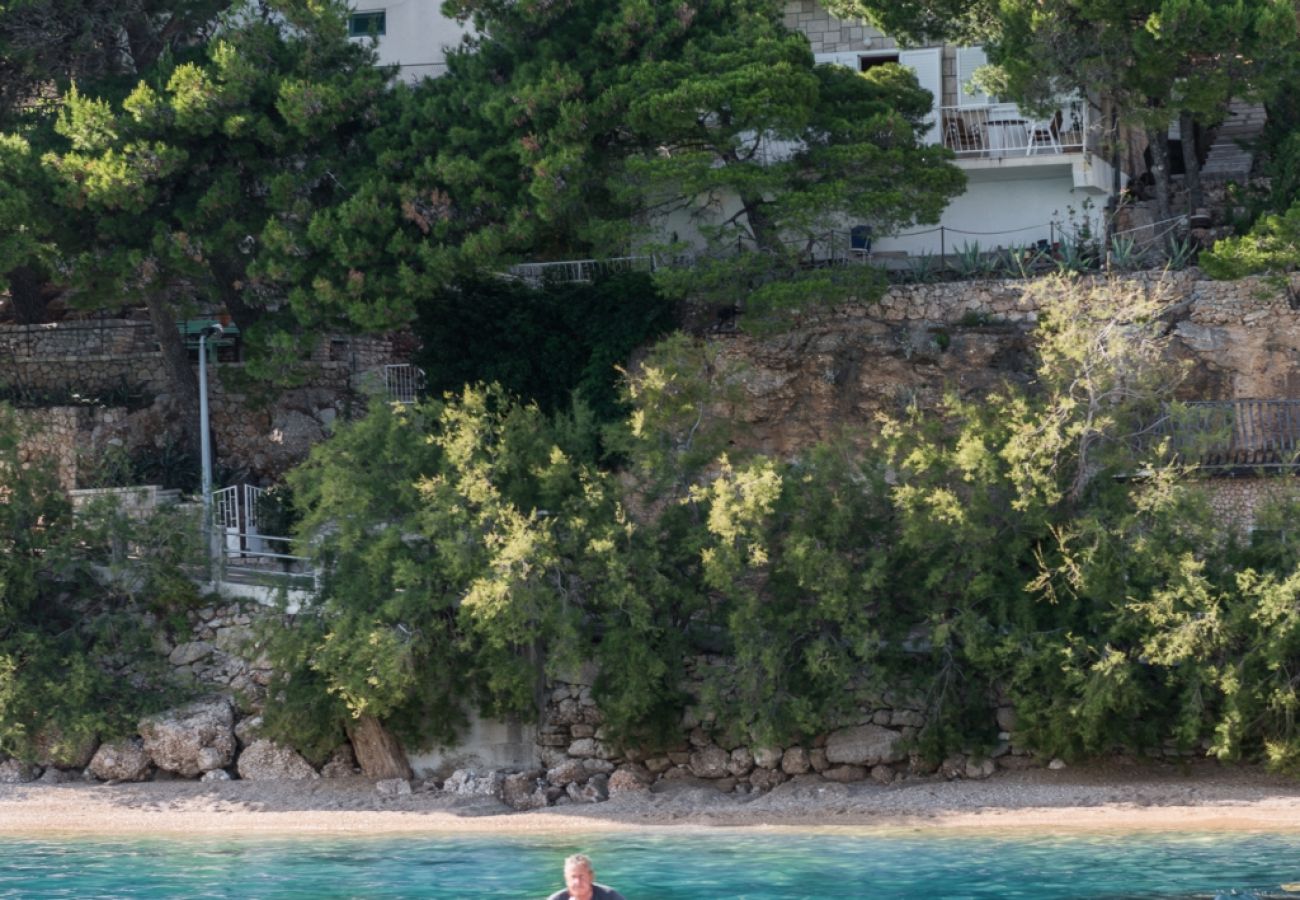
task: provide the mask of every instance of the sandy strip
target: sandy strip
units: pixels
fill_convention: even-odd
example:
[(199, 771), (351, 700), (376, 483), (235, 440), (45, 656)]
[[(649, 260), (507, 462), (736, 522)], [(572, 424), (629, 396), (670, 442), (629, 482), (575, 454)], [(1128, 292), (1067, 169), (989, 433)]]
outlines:
[(79, 834), (185, 836), (351, 835), (469, 833), (534, 835), (724, 827), (847, 831), (916, 830), (1065, 834), (1110, 831), (1247, 831), (1300, 832), (1300, 782), (1271, 776), (1256, 770), (1200, 765), (1130, 769), (1099, 768), (1003, 773), (986, 781), (910, 781), (886, 787), (874, 784), (839, 785), (805, 775), (755, 799), (721, 794), (702, 783), (677, 783), (660, 792), (591, 805), (570, 805), (526, 813), (511, 812), (493, 800), (457, 798), (431, 789), (403, 797), (380, 797), (364, 779), (305, 782), (236, 782), (209, 784), (179, 781), (123, 785), (0, 785), (0, 837), (29, 837)]

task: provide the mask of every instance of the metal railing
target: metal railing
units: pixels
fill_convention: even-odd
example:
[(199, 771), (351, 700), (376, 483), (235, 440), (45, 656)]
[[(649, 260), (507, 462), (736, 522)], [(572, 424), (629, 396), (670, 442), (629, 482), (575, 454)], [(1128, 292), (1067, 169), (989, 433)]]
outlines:
[(655, 258), (646, 254), (602, 259), (587, 259), (517, 264), (509, 268), (505, 274), (537, 286), (547, 283), (562, 283), (589, 282), (602, 275), (633, 271), (652, 271), (655, 266)]
[(266, 493), (265, 489), (246, 484), (233, 486), (213, 491), (213, 516), (217, 526), (218, 580), (247, 583), (281, 583), (296, 587), (315, 588), (319, 575), (312, 566), (310, 557), (297, 552), (300, 542), (294, 538), (263, 533), (259, 527), (258, 503)]
[(1147, 440), (1151, 442), (1165, 441), (1169, 456), (1172, 460), (1206, 469), (1247, 469), (1251, 468), (1300, 469), (1300, 400), (1284, 399), (1243, 399), (1230, 401), (1200, 401), (1190, 402), (1168, 411), (1150, 427)]
[(384, 366), (385, 395), (390, 403), (413, 404), (418, 400), (425, 387), (426, 376), (423, 370), (411, 364), (390, 364)]
[(1087, 104), (1080, 100), (1066, 103), (1046, 117), (1037, 117), (1022, 111), (1014, 104), (992, 104), (983, 106), (941, 107), (939, 111), (941, 133), (944, 146), (954, 151), (959, 158), (983, 158), (1066, 154), (1085, 150), (1089, 124)]

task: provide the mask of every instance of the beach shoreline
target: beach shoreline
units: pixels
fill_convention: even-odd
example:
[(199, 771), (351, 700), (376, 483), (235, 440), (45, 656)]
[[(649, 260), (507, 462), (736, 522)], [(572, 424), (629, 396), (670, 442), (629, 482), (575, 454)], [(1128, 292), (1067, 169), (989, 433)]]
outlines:
[(383, 796), (368, 779), (261, 782), (158, 781), (133, 784), (0, 784), (0, 838), (76, 836), (239, 837), (424, 834), (567, 835), (581, 833), (739, 829), (841, 832), (887, 832), (1083, 834), (1097, 832), (1300, 832), (1300, 782), (1256, 769), (1205, 764), (1127, 768), (1104, 766), (1007, 772), (979, 781), (912, 780), (887, 786), (872, 783), (836, 784), (813, 776), (794, 779), (763, 795), (750, 797), (719, 793), (705, 782), (679, 782), (657, 791), (596, 804), (576, 804), (516, 813), (491, 798), (454, 796), (432, 787), (402, 796)]

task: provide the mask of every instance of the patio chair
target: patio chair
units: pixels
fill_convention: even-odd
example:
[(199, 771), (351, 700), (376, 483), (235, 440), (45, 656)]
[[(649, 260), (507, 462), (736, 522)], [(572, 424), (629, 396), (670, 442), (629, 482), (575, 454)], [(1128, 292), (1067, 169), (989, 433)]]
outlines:
[(1027, 145), (1026, 155), (1033, 155), (1038, 148), (1044, 148), (1055, 154), (1060, 154), (1061, 146), (1057, 135), (1055, 119), (1030, 119), (1025, 122)]

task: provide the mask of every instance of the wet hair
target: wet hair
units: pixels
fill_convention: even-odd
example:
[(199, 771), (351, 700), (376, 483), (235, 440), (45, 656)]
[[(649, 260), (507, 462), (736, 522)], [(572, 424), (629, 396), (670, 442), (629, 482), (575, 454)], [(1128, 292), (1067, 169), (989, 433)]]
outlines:
[(583, 867), (589, 872), (594, 872), (590, 858), (583, 854), (575, 854), (566, 858), (564, 864), (564, 869)]

